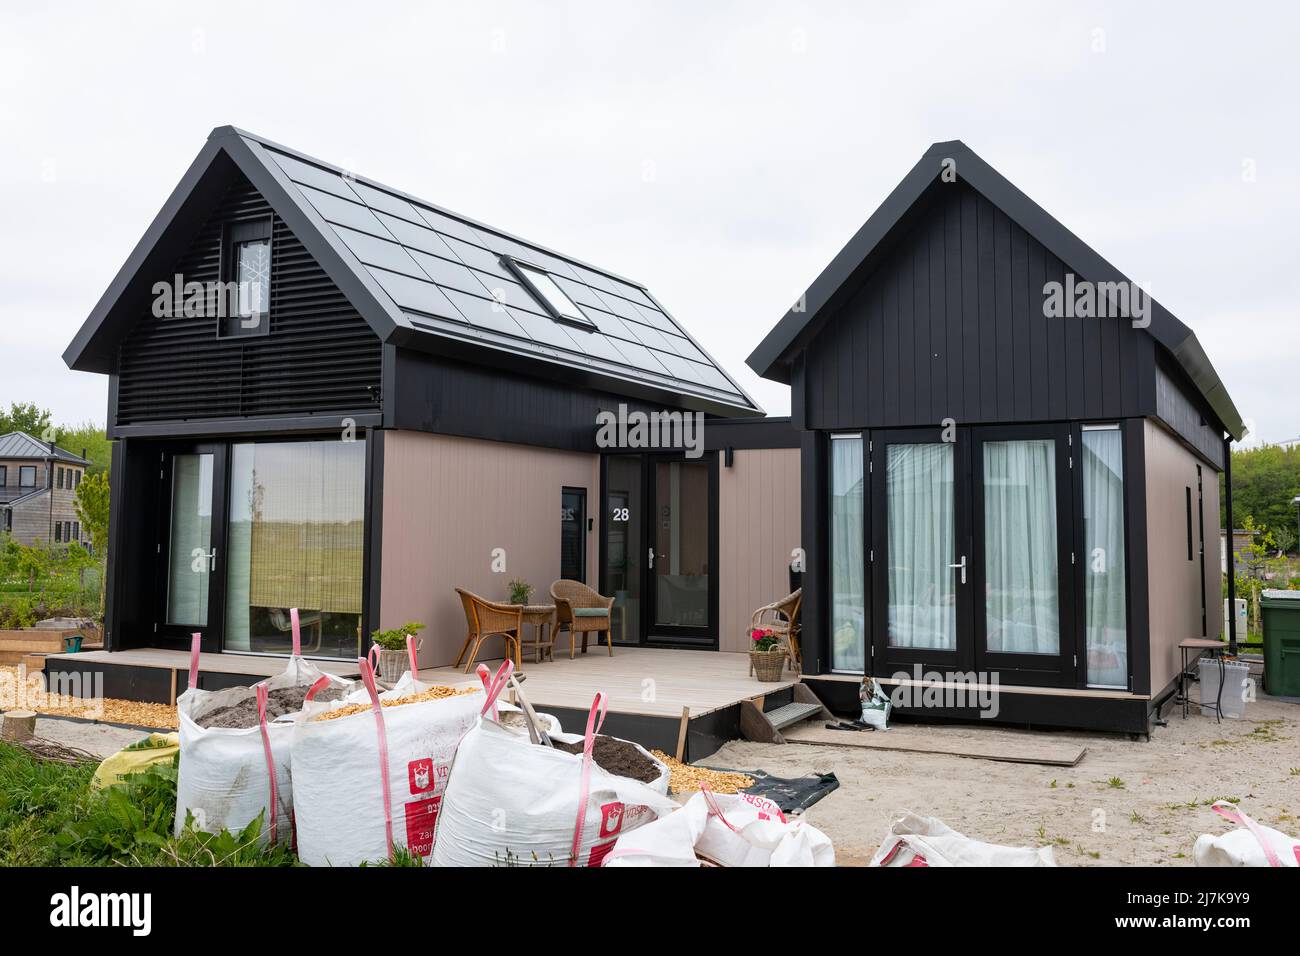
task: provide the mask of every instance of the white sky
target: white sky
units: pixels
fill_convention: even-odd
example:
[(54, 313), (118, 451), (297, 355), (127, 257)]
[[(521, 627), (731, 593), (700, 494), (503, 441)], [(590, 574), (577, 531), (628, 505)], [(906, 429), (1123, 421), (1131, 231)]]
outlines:
[(66, 423), (105, 419), (106, 378), (67, 371), (59, 356), (214, 126), (236, 125), (643, 282), (773, 415), (789, 411), (786, 388), (759, 380), (743, 364), (752, 348), (934, 140), (961, 139), (1194, 329), (1240, 408), (1264, 441), (1300, 437), (1298, 305), (1300, 230), (1300, 5), (1282, 2), (1232, 6), (1191, 3), (542, 3), (66, 3), (57, 12), (0, 11), (0, 401), (36, 400)]

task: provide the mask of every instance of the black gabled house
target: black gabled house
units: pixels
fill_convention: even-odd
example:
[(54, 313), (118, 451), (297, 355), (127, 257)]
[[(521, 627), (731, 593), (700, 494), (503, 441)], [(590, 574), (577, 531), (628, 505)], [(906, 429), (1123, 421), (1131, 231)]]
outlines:
[(1229, 466), (1228, 443), (1244, 434), (1242, 419), (1192, 331), (959, 141), (934, 144), (751, 355), (747, 363), (760, 375), (792, 386), (792, 420), (802, 434), (803, 540), (810, 556), (804, 604), (807, 658), (831, 682), (866, 672), (908, 686), (919, 672), (1000, 685), (1002, 717), (1045, 723), (1145, 731), (1151, 710), (1172, 692), (1181, 640), (1218, 636), (1222, 619), (1217, 561), (1219, 472)]

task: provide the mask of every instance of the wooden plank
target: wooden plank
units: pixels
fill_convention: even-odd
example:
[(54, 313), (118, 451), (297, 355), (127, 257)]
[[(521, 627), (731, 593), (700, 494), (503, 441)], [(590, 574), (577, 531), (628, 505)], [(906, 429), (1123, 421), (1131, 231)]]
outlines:
[(944, 733), (951, 728), (934, 728), (923, 730), (896, 727), (884, 732), (878, 731), (860, 732), (827, 730), (821, 717), (783, 731), (787, 743), (954, 756), (999, 761), (1069, 767), (1077, 765), (1086, 752), (1086, 747), (1067, 741), (1034, 738), (1027, 735), (983, 729), (959, 736), (955, 733)]
[(685, 761), (685, 750), (690, 717), (689, 715), (690, 711), (689, 706), (683, 706), (682, 711), (675, 757), (678, 761)]

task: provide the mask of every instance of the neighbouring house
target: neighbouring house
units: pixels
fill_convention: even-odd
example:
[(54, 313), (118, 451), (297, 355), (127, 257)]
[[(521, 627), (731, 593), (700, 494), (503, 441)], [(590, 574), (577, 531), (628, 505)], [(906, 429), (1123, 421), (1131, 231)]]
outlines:
[(916, 673), (939, 674), (954, 692), (952, 704), (926, 712), (974, 715), (956, 684), (965, 679), (1000, 688), (999, 717), (1010, 720), (1145, 732), (1154, 707), (1172, 694), (1179, 670), (1179, 641), (1219, 635), (1220, 572), (1204, 547), (1219, 536), (1219, 472), (1230, 467), (1229, 443), (1245, 433), (1241, 417), (1193, 332), (959, 141), (934, 144), (750, 356), (748, 363), (760, 375), (792, 386), (792, 420), (801, 437), (802, 542), (809, 555), (804, 604), (805, 662), (825, 695), (849, 701), (863, 672), (909, 688)]
[[(216, 129), (64, 355), (69, 367), (109, 375), (108, 436), (114, 440), (106, 625), (107, 650), (187, 647), (191, 632), (201, 632), (205, 651), (245, 655), (289, 652), (289, 608), (302, 610), (308, 655), (354, 660), (368, 649), (371, 630), (422, 620), (421, 666), (452, 664), (467, 632), (457, 586), (503, 601), (512, 577), (531, 582), (540, 601), (560, 576), (581, 579), (615, 597), (614, 639), (620, 645), (745, 650), (750, 610), (785, 593), (790, 559), (799, 544), (799, 439), (788, 419), (764, 419), (758, 407), (643, 285), (234, 128)], [(638, 416), (674, 416), (695, 448), (636, 443)], [(612, 418), (631, 428), (604, 442), (601, 425)], [(706, 418), (702, 436), (685, 427), (694, 412)]]
[[(1254, 544), (1261, 531), (1253, 529), (1232, 529), (1232, 546), (1235, 565), (1240, 569), (1246, 569), (1250, 556), (1250, 549)], [(1227, 573), (1228, 562), (1227, 543), (1227, 531), (1221, 528), (1219, 532), (1220, 546), (1220, 565), (1222, 573)]]
[(82, 542), (82, 530), (76, 508), (76, 489), (84, 476), (89, 461), (50, 443), (46, 443), (23, 432), (13, 432), (0, 437), (0, 531), (7, 532), (23, 545)]

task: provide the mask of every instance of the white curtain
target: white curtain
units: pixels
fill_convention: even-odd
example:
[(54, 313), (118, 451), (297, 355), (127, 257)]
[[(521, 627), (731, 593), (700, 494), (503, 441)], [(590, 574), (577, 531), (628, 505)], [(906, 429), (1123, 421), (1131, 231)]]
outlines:
[(831, 554), (832, 664), (833, 670), (863, 672), (865, 664), (865, 593), (863, 463), (862, 439), (856, 437), (837, 437), (831, 441), (831, 498), (830, 521)]
[(953, 649), (956, 643), (956, 572), (948, 566), (955, 561), (954, 539), (953, 453), (951, 443), (897, 444), (888, 446), (887, 469), (889, 636), (891, 646), (914, 648)]
[(212, 520), (213, 455), (209, 454), (180, 454), (173, 457), (172, 494), (172, 508), (168, 575), (167, 617), (170, 624), (206, 627), (208, 622), (209, 580)]
[(1090, 687), (1128, 688), (1122, 436), (1118, 427), (1083, 430), (1082, 471), (1084, 499), (1085, 581), (1087, 680)]
[(983, 481), (986, 583), (985, 602), (987, 649), (992, 652), (1057, 655), (1060, 651), (1055, 455), (1055, 443), (1051, 439), (983, 443)]

